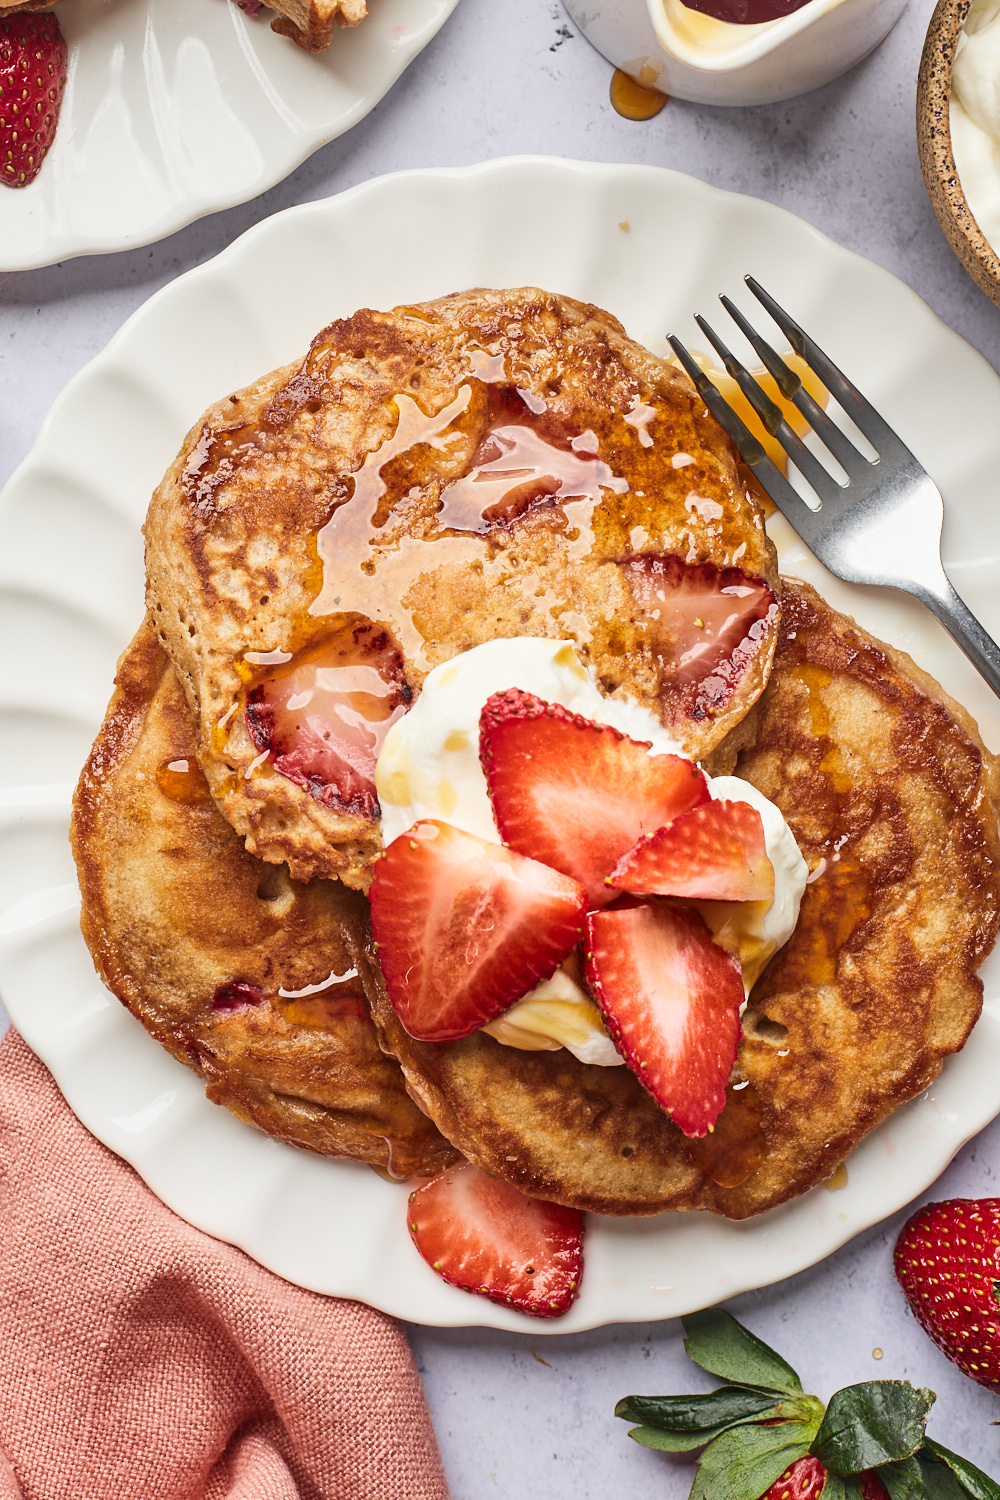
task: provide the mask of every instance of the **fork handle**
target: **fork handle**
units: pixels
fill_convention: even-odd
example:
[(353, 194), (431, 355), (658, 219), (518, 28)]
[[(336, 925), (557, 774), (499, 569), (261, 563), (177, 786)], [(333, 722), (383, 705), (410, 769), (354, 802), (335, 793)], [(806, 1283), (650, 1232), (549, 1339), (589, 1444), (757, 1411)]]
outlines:
[(996, 695), (1000, 698), (1000, 647), (987, 632), (975, 615), (971, 612), (942, 570), (940, 589), (920, 589), (919, 596), (950, 634)]

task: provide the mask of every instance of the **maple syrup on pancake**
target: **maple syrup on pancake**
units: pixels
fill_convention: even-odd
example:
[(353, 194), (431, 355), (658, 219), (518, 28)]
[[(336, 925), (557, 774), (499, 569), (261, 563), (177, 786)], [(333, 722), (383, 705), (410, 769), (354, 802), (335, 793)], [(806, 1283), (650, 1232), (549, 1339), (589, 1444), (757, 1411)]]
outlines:
[[(626, 562), (629, 557), (654, 558), (642, 552), (644, 529), (631, 521), (647, 516), (649, 485), (677, 482), (669, 444), (641, 458), (656, 446), (657, 397), (620, 412), (584, 406), (575, 417), (511, 380), (503, 354), (472, 346), (462, 352), (469, 373), (443, 408), (430, 416), (407, 391), (390, 398), (396, 425), (353, 470), (331, 481), (332, 511), (315, 535), (316, 597), (290, 643), (289, 659), (260, 676), (245, 658), (246, 724), (260, 755), (248, 774), (269, 773), (272, 766), (326, 805), (367, 817), (378, 814), (372, 774), (384, 732), (411, 700), (401, 664), (413, 663), (415, 688), (442, 648), (433, 597), (436, 575), (476, 578), (482, 586), (520, 592), (531, 610), (540, 594), (515, 554), (514, 524), (536, 514), (567, 561)], [(330, 388), (311, 365), (287, 382), (257, 422), (240, 422), (237, 397), (231, 427), (203, 432), (184, 474), (194, 509), (214, 509), (215, 491), (242, 462), (240, 455), (262, 446), (299, 411), (319, 409)], [(329, 631), (338, 620), (387, 635), (386, 661), (396, 652), (398, 669), (374, 661), (384, 686), (344, 683), (349, 727), (335, 704), (324, 728), (304, 703), (313, 686), (297, 682), (317, 648), (316, 633)], [(727, 700), (757, 645), (749, 636), (737, 642), (739, 659), (720, 661), (703, 695), (706, 716)], [(592, 624), (570, 601), (553, 598), (553, 630), (586, 646), (592, 638)], [(687, 501), (698, 508), (696, 523), (725, 537), (730, 523), (724, 506), (691, 488)], [(617, 473), (600, 450), (605, 440), (610, 454), (629, 454), (630, 479)], [(594, 512), (601, 507), (602, 542), (597, 552)], [(738, 530), (731, 546), (734, 559), (743, 551)], [(412, 494), (417, 524), (410, 524), (407, 503)], [(428, 615), (437, 622), (430, 631), (421, 627)], [(698, 656), (707, 626), (699, 624)], [(766, 589), (765, 614), (774, 600)], [(537, 552), (540, 529), (531, 532)], [(746, 620), (752, 636), (758, 621)]]
[(341, 975), (331, 974), (325, 981), (294, 991), (279, 989), (275, 1004), (283, 1018), (291, 1024), (317, 1030), (337, 1029), (346, 1021), (369, 1021), (367, 1004), (357, 970), (351, 967)]
[(668, 95), (650, 83), (640, 82), (621, 69), (616, 69), (611, 80), (609, 95), (612, 106), (621, 117), (634, 121), (646, 121), (656, 116), (668, 101)]
[(725, 1106), (715, 1123), (714, 1130), (702, 1139), (686, 1139), (684, 1149), (692, 1163), (716, 1184), (724, 1188), (732, 1188), (741, 1184), (761, 1165), (767, 1154), (768, 1144), (763, 1127), (763, 1108), (760, 1096), (752, 1082), (728, 1087)]
[[(372, 451), (351, 477), (353, 492), (317, 534), (316, 545), (324, 583), (309, 612), (316, 617), (344, 607), (376, 620), (390, 609), (401, 649), (421, 670), (427, 666), (426, 642), (404, 601), (414, 581), (426, 573), (464, 564), (484, 567), (484, 540), (538, 509), (549, 511), (570, 557), (587, 556), (595, 543), (590, 521), (606, 490), (626, 495), (631, 487), (601, 458), (596, 433), (576, 428), (538, 397), (503, 380), (469, 377), (439, 414), (427, 416), (413, 397), (401, 392), (394, 398), (398, 415), (395, 431)], [(462, 473), (442, 487), (439, 510), (422, 536), (401, 529), (389, 543), (387, 529), (409, 490), (436, 477), (437, 455), (451, 443), (469, 443), (477, 439)], [(480, 369), (495, 357), (484, 355), (477, 364)]]
[(170, 800), (185, 805), (192, 805), (210, 800), (210, 791), (203, 771), (197, 761), (187, 758), (173, 758), (162, 762), (157, 768), (156, 777), (158, 787), (162, 794)]

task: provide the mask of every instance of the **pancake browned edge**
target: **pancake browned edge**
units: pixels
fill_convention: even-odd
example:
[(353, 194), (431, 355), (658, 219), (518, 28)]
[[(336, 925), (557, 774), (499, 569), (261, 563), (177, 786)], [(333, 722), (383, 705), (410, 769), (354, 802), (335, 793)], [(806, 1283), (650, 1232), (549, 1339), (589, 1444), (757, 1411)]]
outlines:
[[(363, 310), (322, 330), (302, 363), (291, 365), (220, 401), (195, 425), (151, 502), (146, 527), (148, 610), (200, 723), (199, 756), (219, 806), (251, 851), (305, 879), (322, 874), (366, 890), (380, 842), (378, 808), (277, 772), (246, 722), (247, 695), (293, 657), (323, 641), (369, 642), (373, 665), (391, 658), (393, 688), (408, 702), (432, 667), (487, 640), (524, 635), (571, 639), (608, 696), (629, 695), (653, 711), (697, 759), (707, 754), (740, 721), (766, 684), (777, 634), (777, 567), (759, 507), (740, 478), (731, 446), (681, 372), (632, 341), (613, 317), (597, 308), (532, 288), (468, 292), (387, 312)], [(663, 571), (695, 564), (726, 588), (743, 590), (747, 634), (731, 642), (698, 617), (699, 651), (679, 637), (678, 619), (699, 611)], [(525, 480), (496, 477), (497, 456), (481, 446), (498, 427), (537, 438)], [(553, 491), (547, 465), (565, 468), (563, 498)], [(684, 653), (701, 666), (677, 670)]]
[[(194, 759), (194, 729), (183, 693), (149, 626), (144, 626), (119, 663), (116, 693), (76, 790), (72, 835), (83, 900), (82, 931), (105, 983), (160, 1043), (206, 1079), (208, 1097), (271, 1135), (321, 1153), (356, 1158), (398, 1178), (438, 1172), (457, 1156), (407, 1095), (398, 1066), (379, 1049), (362, 988), (350, 975), (366, 962), (361, 951), (366, 902), (334, 882), (293, 883), (284, 870), (255, 861), (217, 811)], [(279, 993), (309, 988), (317, 993), (284, 997)], [(195, 774), (166, 769), (187, 761)]]
[(982, 986), (976, 972), (994, 945), (998, 920), (997, 759), (985, 750), (971, 717), (905, 655), (877, 642), (801, 584), (784, 580), (782, 636), (769, 686), (756, 711), (756, 743), (740, 754), (735, 770), (781, 807), (812, 870), (795, 933), (753, 990), (727, 1104), (713, 1134), (700, 1143), (687, 1141), (626, 1069), (583, 1066), (567, 1052), (518, 1052), (481, 1033), (444, 1045), (417, 1042), (404, 1033), (380, 985), (373, 1010), (385, 1042), (401, 1061), (409, 1086), (445, 1133), (471, 1161), (535, 1196), (608, 1214), (646, 1214), (668, 1209), (707, 1209), (737, 1220), (772, 1208), (831, 1176), (866, 1133), (934, 1080), (946, 1056), (962, 1048), (981, 1010)]

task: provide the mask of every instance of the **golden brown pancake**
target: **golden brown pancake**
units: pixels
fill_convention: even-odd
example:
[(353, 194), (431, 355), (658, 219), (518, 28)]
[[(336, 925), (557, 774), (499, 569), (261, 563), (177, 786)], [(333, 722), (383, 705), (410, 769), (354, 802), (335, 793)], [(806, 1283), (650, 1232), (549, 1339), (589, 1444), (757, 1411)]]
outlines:
[(367, 11), (365, 0), (266, 0), (270, 8), (278, 12), (278, 18), (271, 23), (271, 30), (291, 38), (306, 51), (312, 53), (326, 49), (331, 43), (336, 28), (353, 27), (366, 17)]
[(626, 1069), (584, 1066), (566, 1052), (520, 1052), (481, 1033), (450, 1044), (419, 1043), (404, 1033), (380, 984), (372, 1007), (384, 1041), (401, 1062), (409, 1086), (448, 1138), (474, 1163), (537, 1197), (608, 1214), (650, 1214), (666, 1209), (708, 1209), (738, 1220), (776, 1206), (830, 1176), (869, 1131), (934, 1080), (946, 1056), (962, 1048), (981, 1009), (982, 985), (976, 973), (994, 944), (998, 918), (997, 759), (986, 750), (970, 717), (906, 656), (873, 639), (802, 584), (784, 581), (781, 643), (768, 687), (755, 712), (756, 743), (741, 752), (735, 769), (782, 808), (812, 871), (795, 933), (753, 990), (727, 1104), (711, 1137), (687, 1141)]
[[(220, 401), (196, 424), (152, 500), (146, 526), (149, 611), (163, 645), (179, 673), (199, 723), (198, 755), (222, 812), (259, 858), (288, 865), (295, 877), (336, 876), (363, 890), (380, 847), (377, 800), (368, 774), (383, 731), (409, 705), (431, 667), (486, 640), (523, 634), (572, 639), (607, 695), (629, 695), (653, 710), (694, 756), (705, 756), (740, 721), (766, 684), (778, 626), (776, 562), (758, 507), (741, 480), (731, 447), (681, 372), (628, 339), (615, 318), (591, 306), (529, 288), (465, 293), (384, 313), (365, 309), (319, 333), (305, 358)], [(340, 740), (306, 727), (316, 682), (342, 682), (359, 739), (337, 758)]]
[(398, 1066), (380, 1050), (358, 973), (366, 918), (364, 899), (335, 882), (294, 883), (283, 869), (256, 861), (218, 813), (194, 757), (194, 728), (180, 684), (146, 625), (119, 662), (116, 693), (77, 788), (71, 837), (83, 896), (82, 928), (98, 969), (110, 989), (173, 1055), (206, 1078), (208, 1097), (274, 1136), (324, 1154), (354, 1157), (398, 1177), (438, 1172), (457, 1155), (407, 1095)]

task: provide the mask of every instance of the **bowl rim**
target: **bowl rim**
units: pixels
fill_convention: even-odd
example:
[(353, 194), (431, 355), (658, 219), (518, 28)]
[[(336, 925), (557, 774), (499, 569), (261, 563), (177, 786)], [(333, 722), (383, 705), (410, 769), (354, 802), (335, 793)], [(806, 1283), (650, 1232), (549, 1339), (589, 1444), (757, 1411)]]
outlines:
[(978, 225), (963, 189), (954, 157), (950, 125), (950, 101), (952, 72), (959, 36), (972, 0), (938, 0), (926, 33), (919, 66), (916, 101), (916, 134), (921, 169), (933, 211), (952, 249), (981, 289), (1000, 306), (1000, 258)]

